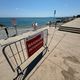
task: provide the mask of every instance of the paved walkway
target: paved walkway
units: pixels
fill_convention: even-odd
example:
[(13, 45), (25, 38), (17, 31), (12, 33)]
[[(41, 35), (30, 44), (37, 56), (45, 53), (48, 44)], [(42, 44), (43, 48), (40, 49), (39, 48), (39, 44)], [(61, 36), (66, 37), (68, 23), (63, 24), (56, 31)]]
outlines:
[[(49, 48), (49, 52), (47, 52), (43, 59), (42, 59), (36, 67), (38, 67), (36, 71), (36, 68), (34, 68), (32, 72), (30, 74), (26, 79), (27, 80), (80, 80), (80, 34), (66, 32), (58, 31), (57, 29), (55, 30), (54, 28), (50, 27), (49, 30), (48, 42)], [(0, 80), (12, 80), (13, 78), (16, 74), (13, 73), (10, 68), (5, 59), (3, 55), (1, 53), (0, 60)], [(50, 40), (51, 42), (49, 45)]]
[(73, 20), (62, 25), (61, 26), (69, 27), (76, 28), (80, 28), (80, 18), (77, 18)]
[[(49, 51), (45, 56), (44, 58), (47, 57), (44, 61), (40, 66), (28, 80), (80, 80), (80, 34), (71, 33), (65, 32), (55, 31), (55, 33), (53, 28), (50, 28), (49, 31), (49, 42), (51, 38), (52, 38), (52, 40), (49, 47)], [(52, 37), (52, 35), (54, 35), (53, 38)]]

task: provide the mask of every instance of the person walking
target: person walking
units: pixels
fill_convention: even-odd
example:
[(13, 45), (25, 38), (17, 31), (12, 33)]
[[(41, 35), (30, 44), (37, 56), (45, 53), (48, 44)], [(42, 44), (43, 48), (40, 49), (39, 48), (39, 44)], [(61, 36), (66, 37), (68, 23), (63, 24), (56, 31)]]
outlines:
[(32, 28), (35, 30), (37, 30), (38, 26), (38, 23), (36, 22), (32, 24)]
[(55, 29), (57, 26), (57, 22), (55, 22)]
[(36, 21), (35, 23), (35, 27), (37, 30), (38, 26), (38, 23)]
[(51, 28), (52, 23), (50, 20), (48, 23), (49, 28), (50, 26)]
[(32, 25), (34, 32), (36, 29), (36, 24), (34, 22)]

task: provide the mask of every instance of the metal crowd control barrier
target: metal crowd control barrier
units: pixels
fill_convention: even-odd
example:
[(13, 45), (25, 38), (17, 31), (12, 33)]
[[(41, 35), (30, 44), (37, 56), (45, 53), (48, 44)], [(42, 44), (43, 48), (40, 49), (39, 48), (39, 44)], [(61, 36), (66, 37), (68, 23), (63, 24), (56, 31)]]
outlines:
[(0, 39), (8, 39), (10, 37), (16, 36), (15, 27), (2, 27), (4, 28), (0, 29)]
[[(6, 44), (3, 49), (3, 53), (7, 61), (13, 72), (17, 72), (17, 76), (12, 80), (24, 80), (31, 71), (40, 60), (44, 55), (42, 55), (44, 54), (40, 52), (38, 56), (36, 56), (36, 57), (30, 64), (25, 66), (23, 70), (21, 67), (29, 58), (26, 46), (26, 43), (25, 42), (30, 39), (36, 36), (38, 34), (35, 34), (26, 38), (21, 39), (15, 42), (9, 43), (11, 44)], [(47, 44), (48, 30), (46, 29), (38, 33), (43, 33), (43, 35), (42, 35), (44, 39), (43, 42), (44, 42), (42, 46), (45, 48), (43, 49), (47, 49)], [(32, 68), (31, 66), (34, 62), (34, 66)]]

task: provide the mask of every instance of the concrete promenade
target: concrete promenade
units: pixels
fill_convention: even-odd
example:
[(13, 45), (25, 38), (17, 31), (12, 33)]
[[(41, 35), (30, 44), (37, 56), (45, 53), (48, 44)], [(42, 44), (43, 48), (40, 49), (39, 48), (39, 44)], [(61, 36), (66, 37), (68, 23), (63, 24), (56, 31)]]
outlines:
[[(33, 70), (26, 79), (27, 80), (80, 80), (80, 34), (72, 33), (68, 32), (58, 31), (58, 29), (53, 28), (55, 27), (51, 27), (49, 28), (48, 29), (49, 33), (48, 38), (48, 42), (49, 50), (43, 58), (37, 65), (36, 67), (39, 67), (36, 69), (35, 67)], [(16, 74), (14, 74), (11, 70), (11, 69), (5, 59), (1, 51), (1, 46), (0, 48), (0, 80), (12, 80)], [(42, 50), (40, 49), (41, 50), (37, 52), (39, 52)]]
[[(80, 80), (80, 34), (71, 33), (67, 32), (64, 32), (58, 31), (53, 28), (49, 28), (49, 39), (48, 41), (49, 43), (52, 37), (52, 40), (49, 47), (49, 53), (48, 51), (44, 58), (46, 58), (42, 64), (40, 66), (35, 72), (29, 79), (30, 80)], [(51, 36), (54, 35), (53, 37)]]

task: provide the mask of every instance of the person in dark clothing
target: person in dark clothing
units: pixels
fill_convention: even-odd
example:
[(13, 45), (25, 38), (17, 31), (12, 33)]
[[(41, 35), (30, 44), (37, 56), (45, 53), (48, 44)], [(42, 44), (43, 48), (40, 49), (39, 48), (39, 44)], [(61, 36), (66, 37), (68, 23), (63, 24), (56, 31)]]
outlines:
[(57, 22), (55, 22), (55, 29), (57, 26)]
[(49, 27), (51, 27), (52, 22), (50, 20), (49, 23)]

